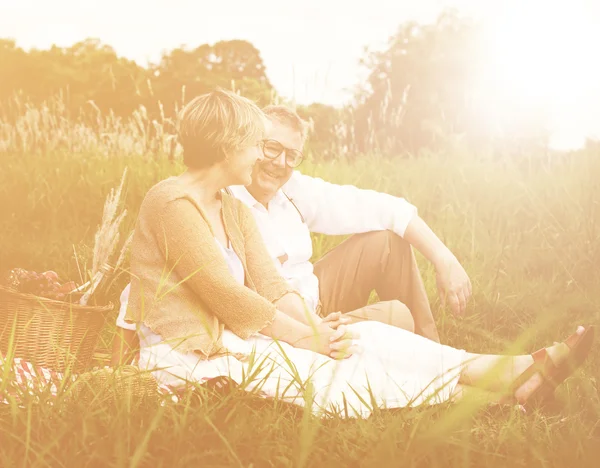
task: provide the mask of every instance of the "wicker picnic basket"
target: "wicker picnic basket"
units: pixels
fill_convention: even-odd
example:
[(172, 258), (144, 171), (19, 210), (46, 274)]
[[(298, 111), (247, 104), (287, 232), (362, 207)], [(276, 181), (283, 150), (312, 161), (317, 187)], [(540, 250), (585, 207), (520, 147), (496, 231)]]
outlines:
[(0, 353), (5, 357), (18, 357), (34, 364), (61, 372), (68, 370), (75, 373), (83, 372), (90, 367), (100, 334), (108, 313), (114, 309), (111, 303), (104, 306), (84, 306), (22, 293), (0, 285)]
[(130, 403), (141, 404), (157, 402), (159, 395), (159, 388), (156, 380), (149, 371), (141, 370), (136, 366), (126, 365), (115, 369), (106, 367), (83, 373), (74, 381), (69, 390), (69, 396), (72, 400), (84, 405), (95, 403), (111, 404), (128, 399)]

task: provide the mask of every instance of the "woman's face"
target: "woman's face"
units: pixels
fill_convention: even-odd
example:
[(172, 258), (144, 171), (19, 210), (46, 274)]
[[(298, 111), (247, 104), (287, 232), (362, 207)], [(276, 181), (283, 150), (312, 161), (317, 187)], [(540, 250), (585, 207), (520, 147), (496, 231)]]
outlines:
[(237, 151), (230, 154), (227, 160), (229, 169), (233, 177), (233, 182), (229, 185), (247, 185), (251, 183), (253, 170), (256, 163), (263, 160), (264, 156), (261, 146), (261, 141), (257, 141), (254, 145)]

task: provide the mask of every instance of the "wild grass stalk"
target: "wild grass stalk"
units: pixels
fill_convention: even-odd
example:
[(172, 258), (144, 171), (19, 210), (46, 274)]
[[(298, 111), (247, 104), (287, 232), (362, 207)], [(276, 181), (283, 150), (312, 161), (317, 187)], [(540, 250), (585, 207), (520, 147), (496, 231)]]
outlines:
[[(365, 420), (343, 419), (334, 411), (325, 419), (315, 419), (305, 410), (238, 390), (223, 396), (200, 389), (190, 390), (177, 401), (127, 398), (86, 402), (66, 398), (66, 388), (53, 405), (44, 391), (34, 396), (23, 391), (19, 403), (0, 404), (0, 466), (129, 466), (133, 460), (141, 466), (403, 466), (428, 467), (469, 466), (512, 467), (595, 466), (599, 452), (600, 392), (599, 388), (600, 354), (596, 346), (586, 366), (557, 391), (557, 404), (525, 414), (513, 411), (493, 411), (474, 401), (417, 410), (382, 411)], [(577, 323), (599, 323), (600, 238), (598, 201), (600, 197), (600, 155), (597, 150), (581, 151), (554, 161), (497, 159), (463, 153), (455, 149), (408, 160), (374, 154), (351, 162), (344, 159), (325, 162), (315, 158), (302, 164), (301, 171), (333, 182), (354, 184), (407, 197), (462, 262), (473, 281), (474, 294), (465, 319), (456, 319), (438, 304), (433, 267), (419, 255), (418, 260), (444, 343), (479, 352), (529, 352), (569, 334)], [(21, 115), (14, 123), (0, 123), (0, 149), (3, 165), (0, 178), (0, 266), (22, 267), (40, 271), (55, 269), (61, 277), (75, 279), (79, 270), (72, 257), (73, 245), (81, 260), (81, 269), (98, 271), (102, 261), (84, 263), (92, 257), (95, 231), (89, 227), (100, 225), (106, 198), (128, 168), (128, 189), (120, 194), (128, 215), (117, 228), (121, 239), (128, 238), (144, 195), (154, 183), (183, 170), (166, 122), (162, 133), (140, 113), (137, 125), (109, 115), (95, 116), (93, 124), (65, 115), (58, 100), (36, 109), (18, 102)], [(313, 236), (314, 259), (338, 244), (344, 237)], [(115, 303), (127, 279), (125, 274), (107, 283), (106, 296)], [(0, 391), (10, 385), (9, 370), (0, 368)], [(116, 265), (127, 268), (126, 254), (115, 249)], [(105, 327), (107, 338), (115, 331), (112, 322)]]

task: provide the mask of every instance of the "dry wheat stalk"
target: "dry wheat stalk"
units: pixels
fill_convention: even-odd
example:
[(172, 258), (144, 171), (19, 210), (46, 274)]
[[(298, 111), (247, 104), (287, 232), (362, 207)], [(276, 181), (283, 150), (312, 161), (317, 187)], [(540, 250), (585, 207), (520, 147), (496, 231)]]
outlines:
[[(172, 122), (164, 116), (164, 112), (161, 108), (161, 119), (158, 126), (152, 122), (145, 108), (141, 106), (128, 118), (117, 117), (111, 110), (104, 114), (92, 100), (76, 116), (69, 113), (63, 96), (59, 94), (38, 105), (32, 105), (15, 95), (11, 101), (17, 113), (6, 117), (0, 107), (0, 153), (14, 151), (26, 154), (44, 154), (55, 151), (67, 151), (71, 153), (112, 155), (121, 154), (146, 157), (151, 154), (155, 157), (168, 157), (173, 160), (181, 155), (181, 150), (176, 144), (173, 148)], [(156, 131), (147, 133), (152, 126)]]
[[(125, 169), (119, 186), (117, 190), (112, 189), (107, 197), (104, 207), (102, 221), (96, 234), (93, 252), (92, 268), (90, 272), (90, 279), (88, 288), (80, 300), (80, 304), (85, 305), (88, 303), (91, 296), (97, 289), (104, 278), (115, 270), (110, 264), (110, 260), (117, 247), (119, 239), (119, 230), (121, 223), (125, 217), (127, 212), (125, 208), (119, 213), (117, 212), (121, 203), (121, 197), (127, 173), (127, 169)], [(125, 254), (122, 248), (117, 263), (122, 262)]]

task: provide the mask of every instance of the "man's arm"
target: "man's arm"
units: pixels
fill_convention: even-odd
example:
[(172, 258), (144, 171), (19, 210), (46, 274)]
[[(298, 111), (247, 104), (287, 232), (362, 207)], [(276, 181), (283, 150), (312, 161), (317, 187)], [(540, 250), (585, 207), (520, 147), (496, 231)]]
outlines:
[(360, 189), (349, 185), (339, 185), (326, 182), (321, 179), (304, 175), (296, 171), (283, 189), (298, 207), (306, 221), (310, 231), (332, 235), (353, 234), (383, 230), (389, 230), (402, 237), (432, 262), (436, 270), (438, 291), (442, 300), (449, 303), (454, 313), (458, 315), (464, 312), (467, 301), (471, 294), (471, 284), (466, 272), (452, 253), (418, 215), (416, 208), (404, 199), (376, 191)]
[(284, 185), (283, 190), (294, 202), (302, 214), (311, 232), (333, 235), (353, 234), (384, 230), (390, 230), (402, 237), (409, 222), (417, 214), (417, 208), (404, 199), (372, 190), (360, 189), (354, 186), (333, 184), (318, 178), (307, 176), (295, 171), (289, 181)]
[(428, 259), (435, 266), (438, 291), (443, 303), (448, 303), (455, 315), (462, 315), (466, 308), (466, 304), (472, 293), (472, 287), (469, 277), (460, 263), (452, 253), (425, 222), (418, 216), (414, 216), (406, 228), (404, 239), (412, 245)]

